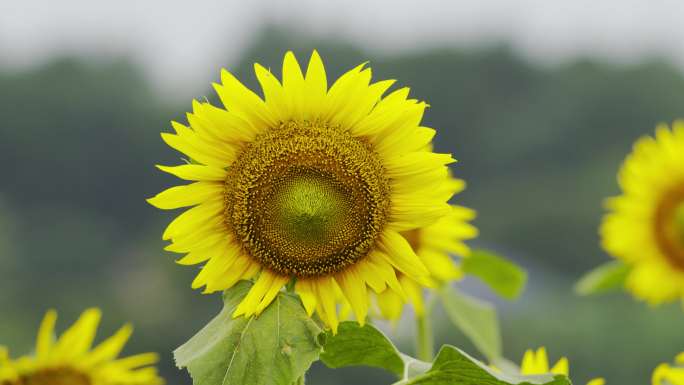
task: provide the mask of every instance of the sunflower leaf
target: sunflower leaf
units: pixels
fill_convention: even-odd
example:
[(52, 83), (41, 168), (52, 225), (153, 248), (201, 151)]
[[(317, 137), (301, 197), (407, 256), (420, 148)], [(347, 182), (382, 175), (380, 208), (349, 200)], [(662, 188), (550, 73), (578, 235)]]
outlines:
[(584, 275), (575, 285), (575, 292), (581, 295), (586, 295), (599, 294), (614, 291), (622, 288), (631, 268), (619, 261), (611, 261), (598, 266)]
[(243, 317), (233, 318), (232, 313), (250, 289), (252, 282), (242, 281), (224, 293), (224, 306), (221, 312), (198, 333), (174, 352), (176, 364), (179, 368), (187, 368), (195, 385), (290, 385), (305, 373), (313, 362), (318, 359), (321, 349), (318, 337), (323, 331), (307, 314), (296, 296), (283, 292), (279, 294), (271, 305), (258, 317)]
[(369, 324), (361, 326), (356, 322), (347, 321), (340, 323), (337, 334), (333, 335), (329, 330), (326, 334), (324, 350), (320, 357), (321, 361), (330, 368), (337, 368), (349, 366), (368, 366), (382, 368), (399, 376), (403, 376), (405, 363), (403, 356), (386, 336), (376, 328)]
[(449, 345), (444, 345), (441, 349), (429, 370), (422, 374), (409, 379), (403, 379), (394, 385), (467, 385), (471, 384), (486, 385), (572, 385), (567, 377), (560, 375), (553, 375), (525, 376), (506, 374), (493, 370), (459, 349)]
[(452, 323), (460, 329), (471, 341), (479, 351), (491, 361), (494, 361), (500, 358), (502, 354), (502, 344), (498, 319), (495, 308), (491, 304), (469, 296), (459, 292), (453, 287), (445, 286), (438, 292), (445, 310)]
[(508, 260), (490, 251), (479, 249), (473, 251), (470, 256), (462, 259), (462, 269), (466, 273), (477, 277), (485, 283), (496, 293), (502, 297), (508, 299), (516, 299), (522, 294), (527, 280), (527, 274), (525, 270)]

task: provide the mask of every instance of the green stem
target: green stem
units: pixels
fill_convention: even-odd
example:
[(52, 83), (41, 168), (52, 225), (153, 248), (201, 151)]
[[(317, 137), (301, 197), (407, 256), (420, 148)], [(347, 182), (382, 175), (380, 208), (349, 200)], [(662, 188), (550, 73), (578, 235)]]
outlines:
[(417, 358), (426, 362), (432, 362), (434, 351), (434, 339), (431, 320), (431, 315), (434, 304), (434, 297), (431, 297), (425, 307), (425, 311), (423, 315), (416, 315), (416, 332), (415, 345)]
[(305, 377), (304, 375), (300, 377), (299, 377), (295, 383), (293, 384), (296, 385), (305, 385)]

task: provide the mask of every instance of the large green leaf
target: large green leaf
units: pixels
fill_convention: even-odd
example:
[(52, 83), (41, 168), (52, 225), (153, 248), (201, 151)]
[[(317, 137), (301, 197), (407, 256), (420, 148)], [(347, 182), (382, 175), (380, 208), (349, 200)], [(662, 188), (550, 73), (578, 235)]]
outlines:
[(251, 287), (251, 282), (243, 281), (224, 293), (224, 308), (212, 321), (186, 343), (174, 352), (176, 363), (179, 368), (187, 368), (193, 380), (193, 385), (290, 385), (303, 375), (314, 361), (318, 359), (321, 348), (318, 338), (322, 330), (306, 313), (297, 297), (287, 293), (280, 293), (269, 307), (258, 317), (245, 317), (233, 318), (232, 313)]
[(462, 268), (465, 273), (471, 275), (476, 276), (489, 286), (492, 290), (503, 298), (514, 299), (518, 297), (523, 292), (527, 279), (527, 272), (517, 265), (502, 257), (490, 251), (481, 250), (474, 250), (470, 256), (462, 259)]
[(394, 385), (543, 385), (572, 385), (567, 377), (560, 375), (525, 376), (506, 374), (495, 371), (453, 346), (445, 345), (441, 349), (431, 367), (427, 372), (412, 378), (399, 381)]
[(458, 327), (472, 342), (479, 351), (487, 357), (490, 361), (494, 361), (501, 357), (502, 351), (502, 346), (499, 324), (495, 308), (491, 304), (466, 295), (449, 286), (444, 286), (439, 292), (442, 302), (447, 314), (454, 325)]
[(372, 325), (361, 326), (355, 322), (342, 322), (337, 335), (326, 333), (325, 350), (321, 355), (321, 360), (331, 368), (362, 365), (384, 368), (402, 378), (394, 385), (561, 385), (572, 385), (565, 376), (542, 375), (538, 376), (523, 376), (495, 371), (453, 346), (444, 345), (433, 363), (422, 362), (399, 352), (389, 339)]
[(367, 366), (383, 368), (399, 376), (404, 374), (404, 361), (401, 354), (387, 337), (380, 331), (371, 325), (367, 324), (362, 327), (356, 322), (347, 321), (340, 323), (337, 334), (333, 335), (329, 330), (326, 334), (324, 350), (320, 357), (322, 362), (331, 368), (336, 368), (350, 366)]
[(621, 289), (624, 285), (625, 280), (630, 272), (631, 268), (619, 261), (612, 261), (600, 265), (584, 275), (575, 285), (575, 291), (581, 295), (587, 295), (605, 293)]

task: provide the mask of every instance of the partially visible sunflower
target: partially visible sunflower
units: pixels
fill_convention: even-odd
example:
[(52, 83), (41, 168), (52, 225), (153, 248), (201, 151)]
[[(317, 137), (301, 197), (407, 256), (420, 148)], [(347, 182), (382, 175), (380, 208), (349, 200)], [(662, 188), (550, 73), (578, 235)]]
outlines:
[(0, 345), (0, 385), (159, 385), (165, 383), (157, 374), (156, 368), (149, 366), (159, 361), (156, 353), (145, 353), (123, 358), (116, 359), (133, 331), (130, 325), (123, 326), (117, 333), (94, 348), (92, 346), (102, 313), (97, 309), (87, 309), (75, 324), (55, 340), (53, 335), (57, 315), (55, 311), (49, 311), (44, 318), (40, 327), (34, 354), (21, 357), (17, 359), (11, 359), (6, 348)]
[(409, 88), (401, 88), (383, 96), (395, 81), (371, 82), (371, 70), (363, 64), (349, 71), (328, 87), (326, 72), (317, 51), (312, 53), (305, 74), (290, 51), (284, 57), (281, 82), (259, 63), (254, 68), (265, 99), (248, 89), (226, 70), (222, 71), (222, 84), (214, 85), (226, 109), (195, 101), (187, 126), (173, 122), (175, 134), (161, 134), (167, 144), (191, 158), (187, 165), (158, 168), (193, 183), (170, 188), (148, 201), (161, 210), (193, 206), (169, 224), (162, 238), (171, 241), (166, 250), (187, 254), (177, 262), (184, 265), (205, 264), (191, 286), (207, 293), (228, 289), (241, 279), (255, 279), (255, 284), (232, 315), (257, 315), (269, 305), (284, 285), (296, 280), (295, 288), (310, 316), (314, 311), (336, 332), (338, 321), (337, 305), (348, 302), (360, 324), (364, 322), (369, 308), (368, 290), (379, 293), (389, 289), (405, 297), (397, 272), (424, 286), (431, 285), (430, 271), (414, 252), (404, 234), (411, 230), (426, 227), (453, 211), (447, 203), (452, 193), (445, 192), (451, 155), (427, 151), (436, 130), (420, 125), (426, 104), (408, 97)]
[[(474, 210), (465, 207), (453, 205), (450, 213), (440, 219), (432, 225), (402, 233), (418, 256), (430, 272), (434, 287), (452, 281), (459, 280), (464, 276), (458, 263), (451, 256), (468, 257), (471, 251), (465, 241), (474, 238), (478, 235), (478, 229), (468, 222), (475, 218), (476, 214)], [(406, 300), (412, 304), (417, 316), (424, 316), (425, 309), (421, 285), (410, 277), (399, 273), (399, 281), (406, 295)], [(378, 304), (383, 317), (392, 320), (397, 320), (401, 316), (404, 302), (399, 294), (391, 290), (387, 290), (379, 294)], [(458, 193), (464, 190), (466, 184), (463, 180), (452, 177), (444, 187), (445, 196), (451, 193)]]
[[(569, 360), (565, 357), (560, 358), (550, 369), (550, 365), (545, 347), (539, 347), (536, 352), (530, 349), (526, 351), (523, 357), (520, 370), (522, 375), (538, 375), (550, 373), (553, 374), (561, 374), (569, 377)], [(604, 385), (606, 381), (602, 378), (595, 378), (586, 383), (589, 385)]]
[(636, 142), (632, 153), (627, 156), (618, 175), (622, 195), (607, 200), (606, 206), (609, 211), (604, 218), (600, 230), (603, 248), (633, 268), (626, 279), (626, 287), (638, 298), (654, 304), (680, 299), (684, 300), (684, 121), (675, 121), (671, 130), (665, 125), (657, 126), (655, 138), (646, 135)]
[(684, 385), (684, 351), (675, 357), (675, 367), (665, 363), (660, 364), (654, 371), (652, 377), (652, 385)]

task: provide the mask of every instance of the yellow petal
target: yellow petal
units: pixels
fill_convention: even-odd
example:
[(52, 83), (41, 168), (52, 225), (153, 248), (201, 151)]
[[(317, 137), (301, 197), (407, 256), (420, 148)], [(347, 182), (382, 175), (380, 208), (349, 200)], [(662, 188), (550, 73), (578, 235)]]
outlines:
[(369, 306), (368, 301), (368, 296), (365, 283), (358, 274), (354, 266), (351, 266), (344, 271), (336, 275), (336, 280), (341, 288), (344, 295), (349, 302), (358, 322), (363, 326), (367, 315)]
[(210, 276), (212, 282), (207, 284), (207, 287), (204, 293), (207, 294), (213, 292), (227, 289), (236, 284), (239, 280), (243, 279), (247, 272), (256, 267), (258, 268), (258, 264), (254, 263), (248, 256), (242, 255), (238, 255), (232, 263), (230, 260), (225, 260), (222, 268), (215, 270), (220, 274), (216, 277)]
[(91, 308), (83, 312), (79, 318), (60, 338), (55, 347), (55, 354), (61, 357), (74, 357), (90, 349), (98, 326), (101, 318), (101, 313), (99, 309)]
[(431, 286), (429, 279), (429, 272), (420, 259), (413, 250), (406, 239), (397, 232), (392, 230), (385, 230), (380, 237), (380, 244), (382, 249), (388, 257), (387, 261), (397, 268), (397, 269), (425, 286)]
[[(374, 274), (383, 279), (387, 286), (388, 286), (403, 299), (406, 298), (406, 294), (404, 293), (403, 289), (398, 280), (395, 269), (389, 261), (390, 257), (383, 253), (377, 250), (372, 252), (367, 256), (366, 260)], [(377, 292), (383, 291), (381, 290)]]
[(242, 117), (238, 114), (221, 108), (216, 107), (208, 103), (201, 103), (193, 100), (193, 110), (194, 114), (188, 114), (187, 117), (190, 124), (199, 134), (215, 142), (223, 148), (228, 147), (233, 148), (235, 144), (252, 141), (261, 130), (247, 119)]
[(537, 349), (536, 356), (536, 365), (538, 369), (539, 369), (541, 373), (548, 373), (549, 371), (548, 364), (548, 360), (547, 353), (545, 347), (540, 347)]
[(226, 170), (215, 167), (202, 165), (186, 164), (187, 165), (173, 166), (167, 166), (157, 165), (156, 167), (161, 170), (184, 180), (203, 181), (225, 181), (227, 174)]
[(434, 171), (436, 169), (441, 168), (455, 161), (450, 154), (442, 154), (422, 151), (420, 152), (415, 152), (398, 156), (385, 160), (384, 164), (387, 170), (387, 175), (391, 177), (401, 177)]
[(397, 293), (389, 289), (377, 295), (377, 303), (383, 317), (389, 320), (396, 320), (400, 318), (402, 311), (403, 307), (403, 303), (401, 297)]
[(288, 51), (284, 58), (282, 72), (282, 81), (284, 89), (292, 115), (296, 119), (304, 119), (305, 101), (305, 84), (303, 75), (301, 69), (293, 52)]
[(317, 304), (317, 299), (315, 291), (312, 286), (312, 281), (305, 279), (301, 279), (296, 282), (295, 286), (295, 290), (298, 294), (308, 315), (311, 316), (316, 308)]
[(264, 269), (259, 277), (248, 293), (235, 310), (233, 314), (234, 318), (244, 315), (248, 317), (255, 314), (262, 300), (271, 289), (271, 287), (278, 277), (273, 273)]
[(171, 122), (174, 129), (176, 130), (177, 134), (161, 133), (162, 139), (171, 147), (187, 155), (195, 162), (220, 168), (224, 168), (233, 163), (237, 155), (236, 148), (222, 144), (205, 140), (192, 130), (176, 122)]
[(52, 347), (54, 340), (54, 328), (57, 318), (57, 314), (55, 310), (49, 310), (44, 317), (40, 326), (36, 346), (36, 354), (38, 359), (42, 359), (46, 358)]
[(336, 304), (334, 294), (336, 290), (336, 284), (332, 277), (321, 277), (316, 280), (312, 281), (316, 291), (317, 297), (317, 301), (321, 306), (324, 312), (327, 325), (332, 329), (334, 335), (337, 333), (338, 323)]
[(158, 354), (154, 353), (144, 353), (127, 357), (122, 359), (117, 360), (112, 364), (117, 366), (117, 368), (125, 370), (129, 370), (157, 363), (159, 360)]
[(187, 185), (172, 187), (156, 195), (155, 197), (147, 199), (147, 202), (160, 209), (173, 209), (195, 205), (211, 199), (222, 198), (224, 194), (225, 187), (223, 183), (215, 182), (197, 182)]
[(280, 122), (288, 121), (291, 117), (291, 112), (288, 101), (283, 88), (277, 78), (268, 70), (259, 64), (257, 62), (254, 66), (256, 76), (262, 88), (267, 106), (276, 119)]
[(415, 312), (417, 316), (423, 316), (425, 313), (425, 311), (421, 288), (416, 282), (405, 276), (401, 276), (399, 280), (410, 301), (413, 305)]
[(276, 296), (280, 291), (284, 285), (286, 285), (290, 278), (286, 276), (278, 275), (276, 274), (273, 280), (269, 289), (265, 294), (256, 309), (256, 315), (258, 315), (269, 306)]
[(220, 218), (216, 218), (223, 215), (224, 205), (223, 199), (217, 199), (204, 202), (184, 212), (171, 222), (167, 227), (161, 239), (167, 240), (183, 234), (191, 233), (196, 227)]
[(569, 363), (567, 357), (563, 357), (557, 361), (555, 365), (551, 368), (550, 372), (554, 374), (561, 374), (567, 376), (569, 375)]
[(605, 379), (603, 378), (596, 378), (591, 380), (586, 384), (589, 385), (605, 385)]
[(527, 349), (524, 354), (521, 365), (521, 375), (533, 375), (542, 374), (545, 372), (541, 372), (537, 366), (537, 363), (534, 351)]
[(104, 341), (95, 348), (93, 350), (85, 359), (85, 365), (95, 365), (102, 362), (110, 361), (118, 356), (129, 339), (133, 331), (131, 324), (126, 324), (118, 330), (115, 334)]
[(321, 58), (317, 51), (314, 50), (309, 60), (308, 66), (305, 79), (306, 87), (306, 95), (305, 93), (307, 109), (309, 111), (308, 118), (314, 118), (320, 115), (327, 91), (327, 81), (325, 69)]
[(221, 100), (228, 110), (237, 114), (242, 118), (250, 122), (259, 130), (269, 127), (274, 127), (277, 123), (269, 113), (263, 100), (251, 90), (243, 85), (237, 78), (225, 69), (221, 71), (221, 78), (222, 84), (214, 84), (214, 87)]

